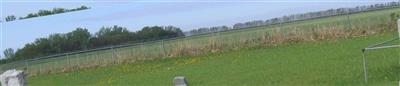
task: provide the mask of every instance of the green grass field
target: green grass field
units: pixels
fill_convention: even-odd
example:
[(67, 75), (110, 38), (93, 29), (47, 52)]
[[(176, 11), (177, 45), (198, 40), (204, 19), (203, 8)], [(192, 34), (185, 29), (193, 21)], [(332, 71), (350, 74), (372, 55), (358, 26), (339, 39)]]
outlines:
[[(122, 64), (99, 68), (87, 69), (65, 73), (53, 74), (36, 76), (27, 78), (29, 85), (34, 86), (53, 85), (51, 86), (70, 85), (91, 85), (96, 86), (121, 85), (158, 86), (173, 85), (172, 81), (174, 76), (186, 76), (191, 86), (210, 86), (208, 85), (229, 86), (258, 85), (348, 85), (352, 86), (357, 85), (364, 85), (362, 64), (361, 49), (371, 44), (389, 39), (394, 37), (394, 33), (386, 33), (369, 36), (361, 37), (351, 39), (330, 40), (318, 42), (308, 42), (292, 44), (284, 44), (272, 47), (264, 48), (259, 48), (243, 49), (231, 52), (224, 52), (209, 54), (202, 56), (171, 58), (153, 61), (144, 61), (134, 64)], [(369, 67), (369, 85), (391, 85), (396, 86), (400, 77), (400, 49), (387, 49), (370, 52), (368, 55)], [(396, 44), (400, 44), (399, 40)]]

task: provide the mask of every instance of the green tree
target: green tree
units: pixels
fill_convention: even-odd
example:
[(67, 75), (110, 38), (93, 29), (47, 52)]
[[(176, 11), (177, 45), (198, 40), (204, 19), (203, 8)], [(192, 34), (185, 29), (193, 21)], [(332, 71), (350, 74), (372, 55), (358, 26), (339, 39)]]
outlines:
[(17, 60), (23, 59), (27, 59), (36, 58), (34, 57), (38, 56), (39, 53), (41, 53), (37, 47), (34, 43), (29, 43), (25, 45), (22, 49), (18, 49), (15, 53), (15, 56)]
[(7, 16), (5, 19), (6, 22), (11, 21), (17, 20), (15, 19), (17, 18), (13, 15), (9, 15), (11, 16)]
[(184, 36), (184, 34), (180, 28), (173, 26), (168, 26), (164, 27), (164, 29), (165, 30), (169, 33), (167, 35), (170, 37), (175, 37)]
[(114, 45), (118, 45), (122, 44), (147, 41), (162, 39), (174, 37), (183, 36), (182, 32), (179, 28), (171, 26), (159, 26), (145, 27), (141, 30), (136, 32), (130, 32), (127, 28), (115, 25), (111, 27), (103, 27), (97, 32), (93, 36), (87, 29), (83, 28), (77, 28), (71, 32), (65, 33), (51, 34), (49, 37), (36, 39), (34, 42), (26, 44), (23, 48), (19, 49), (14, 53), (16, 58), (11, 60), (18, 60), (36, 58), (49, 55), (69, 52), (83, 50), (91, 48), (96, 48)]
[(156, 26), (148, 27), (149, 26), (145, 27), (141, 30), (136, 33), (142, 41), (143, 40), (154, 40), (170, 38), (182, 36), (184, 36), (183, 32), (179, 28), (172, 26), (168, 26), (164, 27), (160, 26)]
[(95, 34), (96, 38), (93, 39), (92, 44), (97, 47), (102, 46), (114, 45), (123, 43), (133, 40), (129, 37), (131, 37), (131, 32), (124, 27), (116, 26), (116, 25), (112, 27), (103, 27)]
[(76, 9), (79, 10), (89, 9), (89, 7), (83, 5), (80, 7)]
[(145, 40), (152, 40), (159, 39), (164, 35), (166, 35), (166, 33), (163, 29), (163, 28), (159, 26), (155, 26), (151, 27), (147, 26), (148, 27), (145, 27), (141, 30), (136, 33), (139, 35), (140, 39)]
[(68, 41), (70, 46), (69, 47), (70, 50), (80, 50), (87, 49), (88, 47), (91, 36), (90, 32), (87, 29), (83, 28), (78, 28), (73, 31), (66, 34)]
[(29, 13), (24, 19), (29, 18), (36, 17), (39, 16), (35, 13)]
[(63, 13), (67, 10), (66, 9), (62, 8), (53, 8), (52, 13), (55, 14), (59, 13)]
[(5, 58), (8, 59), (13, 58), (15, 55), (14, 50), (12, 48), (9, 48), (5, 49), (3, 53), (4, 53)]
[(63, 34), (59, 34), (59, 33), (57, 34), (53, 34), (49, 36), (50, 44), (50, 45), (52, 48), (51, 54), (52, 53), (61, 53), (67, 51), (65, 50), (68, 42), (66, 41), (68, 41), (65, 35)]
[(52, 13), (52, 12), (47, 10), (39, 10), (39, 12), (37, 14), (40, 16), (44, 16), (53, 14)]

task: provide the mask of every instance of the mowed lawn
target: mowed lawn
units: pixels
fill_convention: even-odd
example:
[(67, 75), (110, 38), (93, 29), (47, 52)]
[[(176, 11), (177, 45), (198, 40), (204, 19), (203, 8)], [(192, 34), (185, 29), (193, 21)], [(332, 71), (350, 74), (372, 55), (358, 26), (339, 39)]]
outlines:
[[(65, 73), (43, 75), (28, 77), (28, 82), (30, 86), (47, 86), (76, 85), (82, 85), (103, 86), (116, 85), (131, 86), (135, 85), (140, 86), (158, 86), (173, 85), (173, 78), (176, 76), (183, 76), (187, 77), (188, 81), (191, 86), (229, 86), (278, 85), (282, 86), (301, 85), (345, 85), (349, 86), (360, 85), (364, 85), (361, 48), (392, 38), (395, 33), (387, 33), (348, 39), (331, 40), (316, 42), (306, 42), (291, 44), (283, 44), (276, 46), (261, 48), (243, 49), (230, 52), (224, 52), (209, 54), (204, 56), (171, 58), (151, 61), (146, 61), (135, 64), (123, 64), (82, 70)], [(400, 49), (387, 49), (375, 51), (368, 54), (369, 78), (368, 85), (390, 85), (397, 86), (400, 79)]]

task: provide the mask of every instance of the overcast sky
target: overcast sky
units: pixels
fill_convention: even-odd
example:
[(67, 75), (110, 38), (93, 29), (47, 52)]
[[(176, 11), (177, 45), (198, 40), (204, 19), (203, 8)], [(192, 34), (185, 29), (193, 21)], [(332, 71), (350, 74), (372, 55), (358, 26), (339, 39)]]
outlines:
[(78, 27), (88, 28), (91, 33), (98, 31), (100, 27), (107, 26), (118, 25), (126, 27), (132, 31), (138, 30), (145, 26), (164, 25), (171, 25), (179, 27), (186, 31), (202, 27), (218, 26), (223, 25), (232, 26), (234, 23), (243, 22), (254, 20), (261, 20), (293, 14), (324, 10), (332, 8), (349, 7), (354, 7), (360, 5), (364, 5), (394, 1), (398, 0), (312, 0), (253, 0), (249, 1), (235, 0), (211, 0), (207, 1), (201, 0), (184, 0), (180, 1), (176, 0), (145, 0), (141, 1), (137, 0), (86, 0), (82, 1), (72, 0), (1, 0), (1, 14), (0, 16), (3, 20), (5, 16), (11, 15), (15, 15), (19, 17), (35, 12), (42, 9), (51, 9), (56, 7), (69, 8), (75, 8), (84, 5), (93, 8), (88, 10), (34, 18), (1, 23), (1, 44), (0, 52), (7, 48), (11, 48), (15, 49), (21, 48), (27, 43), (33, 42), (36, 38), (45, 37), (51, 34), (58, 33), (64, 33), (69, 32)]

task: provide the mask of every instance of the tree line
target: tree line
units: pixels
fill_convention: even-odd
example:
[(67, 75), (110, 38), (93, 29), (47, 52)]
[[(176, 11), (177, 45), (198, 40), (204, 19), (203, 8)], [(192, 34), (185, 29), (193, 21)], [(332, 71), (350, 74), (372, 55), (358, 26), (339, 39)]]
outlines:
[[(39, 10), (38, 12), (34, 13), (30, 13), (24, 17), (19, 17), (19, 20), (31, 18), (37, 17), (44, 16), (52, 15), (62, 13), (70, 12), (83, 10), (90, 9), (89, 7), (83, 5), (77, 8), (72, 9), (60, 8), (54, 8), (51, 10)], [(5, 19), (6, 22), (13, 21), (17, 19), (17, 17), (13, 15), (8, 15), (10, 16), (6, 16)]]
[(257, 20), (241, 23), (237, 23), (233, 25), (233, 29), (239, 29), (252, 27), (259, 26), (276, 24), (295, 21), (311, 19), (318, 18), (333, 16), (351, 14), (363, 12), (378, 10), (388, 8), (392, 8), (399, 7), (400, 5), (400, 1), (398, 2), (393, 2), (381, 3), (370, 5), (357, 6), (352, 8), (342, 8), (332, 9), (321, 11), (304, 13), (302, 14), (298, 14), (288, 15), (276, 18), (269, 19), (264, 21), (262, 20)]
[(23, 48), (15, 50), (15, 54), (13, 49), (9, 48), (3, 52), (6, 59), (2, 60), (0, 63), (19, 60), (36, 58), (49, 55), (70, 52), (90, 49), (110, 46), (123, 44), (130, 43), (135, 43), (156, 40), (171, 38), (177, 37), (184, 36), (184, 35), (180, 28), (172, 26), (149, 26), (145, 27), (138, 31), (134, 32), (128, 30), (127, 28), (115, 25), (111, 27), (103, 27), (96, 33), (92, 34), (85, 28), (77, 28), (70, 32), (66, 33), (62, 33), (52, 34), (47, 37), (43, 38), (37, 38), (34, 42), (26, 44)]
[(233, 28), (226, 26), (215, 26), (213, 27), (205, 27), (191, 30), (188, 32), (186, 32), (186, 35), (194, 35), (205, 34), (214, 32), (218, 32), (230, 30)]
[[(71, 32), (63, 34), (53, 34), (46, 38), (40, 38), (36, 39), (33, 43), (28, 43), (22, 48), (15, 51), (11, 48), (7, 49), (3, 52), (5, 57), (10, 59), (6, 60), (12, 60), (27, 59), (54, 54), (89, 49), (95, 48), (115, 45), (127, 43), (132, 43), (148, 41), (176, 37), (185, 36), (183, 32), (179, 28), (172, 26), (159, 26), (145, 27), (138, 31), (134, 32), (129, 31), (124, 27), (116, 26), (111, 27), (102, 27), (99, 31), (94, 34), (89, 33), (86, 28), (78, 28)], [(398, 7), (400, 6), (400, 1), (398, 2), (392, 2), (369, 5), (359, 6), (352, 8), (340, 8), (314, 12), (310, 12), (301, 14), (296, 14), (275, 18), (264, 20), (257, 20), (241, 23), (236, 23), (231, 27), (225, 26), (205, 27), (191, 30), (184, 33), (187, 35), (194, 35), (211, 33), (215, 32), (226, 31), (236, 29), (242, 29), (252, 27), (269, 25), (302, 20), (333, 16), (340, 15), (350, 14), (369, 11)], [(60, 8), (56, 8), (51, 11), (47, 11), (43, 10), (36, 13), (28, 14), (28, 16), (20, 18), (21, 19), (29, 18), (54, 14), (59, 13), (81, 10), (88, 9), (86, 6), (82, 6), (79, 8), (68, 10)], [(13, 19), (12, 17), (9, 19)]]
[(235, 24), (231, 27), (223, 26), (209, 27), (194, 29), (188, 32), (186, 32), (186, 35), (191, 35), (204, 34), (222, 31), (237, 29), (243, 29), (251, 27), (262, 26), (277, 24), (289, 22), (304, 20), (318, 18), (333, 16), (351, 14), (363, 12), (378, 10), (388, 8), (392, 8), (399, 7), (400, 5), (400, 0), (399, 2), (395, 2), (381, 3), (370, 5), (357, 6), (352, 8), (342, 8), (323, 10), (324, 11), (311, 12), (299, 14), (288, 15), (280, 17), (268, 19), (266, 20), (255, 20), (242, 23), (237, 23)]

